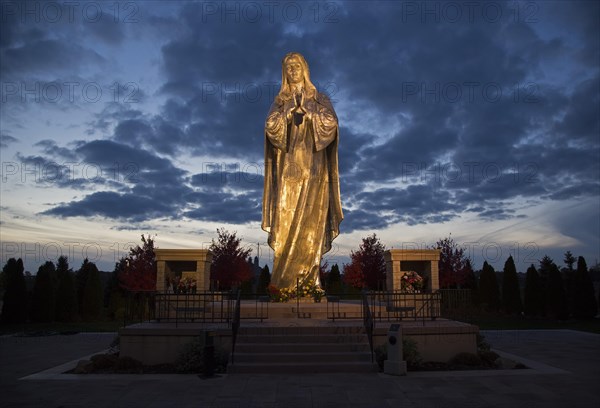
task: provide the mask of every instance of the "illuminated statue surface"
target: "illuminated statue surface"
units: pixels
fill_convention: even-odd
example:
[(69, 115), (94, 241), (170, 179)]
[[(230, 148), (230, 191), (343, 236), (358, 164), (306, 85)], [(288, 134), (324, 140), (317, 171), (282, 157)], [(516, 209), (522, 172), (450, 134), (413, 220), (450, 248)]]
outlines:
[(265, 125), (265, 175), (262, 228), (269, 234), (268, 243), (274, 251), (274, 262), (271, 283), (280, 288), (295, 288), (298, 277), (301, 284), (309, 279), (319, 283), (319, 268), (322, 255), (331, 249), (332, 242), (339, 234), (339, 225), (343, 218), (340, 196), (338, 166), (338, 142), (339, 134), (337, 117), (328, 97), (318, 92), (310, 80), (309, 69), (304, 57), (297, 53), (288, 53), (282, 61), (282, 86), (269, 111)]

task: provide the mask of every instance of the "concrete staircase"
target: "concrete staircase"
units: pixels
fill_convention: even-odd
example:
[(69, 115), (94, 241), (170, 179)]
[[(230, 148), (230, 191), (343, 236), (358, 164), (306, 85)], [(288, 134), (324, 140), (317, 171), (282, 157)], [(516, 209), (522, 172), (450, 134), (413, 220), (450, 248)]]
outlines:
[(229, 364), (228, 373), (322, 373), (345, 372), (376, 372), (376, 365), (371, 362), (371, 354), (367, 337), (362, 326), (325, 327), (321, 326), (287, 327), (241, 327), (238, 334), (234, 358), (234, 364)]

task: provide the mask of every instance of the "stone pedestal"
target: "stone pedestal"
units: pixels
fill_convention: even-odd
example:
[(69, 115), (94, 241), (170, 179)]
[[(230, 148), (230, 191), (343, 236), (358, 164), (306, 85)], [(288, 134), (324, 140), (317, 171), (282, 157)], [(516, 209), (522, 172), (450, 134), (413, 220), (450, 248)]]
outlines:
[(157, 276), (156, 291), (161, 292), (166, 292), (166, 275), (173, 269), (177, 268), (182, 270), (185, 269), (186, 273), (194, 272), (197, 285), (197, 291), (201, 292), (210, 290), (210, 268), (212, 257), (211, 251), (204, 249), (155, 249), (155, 253), (157, 264)]
[(436, 249), (426, 250), (404, 249), (393, 249), (385, 252), (384, 256), (386, 263), (386, 283), (388, 291), (397, 291), (401, 290), (400, 280), (403, 275), (409, 271), (415, 271), (424, 278), (427, 278), (427, 282), (426, 291), (434, 292), (439, 289), (439, 275), (438, 264), (440, 257), (440, 250)]
[(384, 362), (384, 373), (390, 375), (403, 376), (407, 374), (407, 363), (403, 359), (402, 329), (400, 324), (392, 324), (388, 332), (387, 351), (387, 358)]

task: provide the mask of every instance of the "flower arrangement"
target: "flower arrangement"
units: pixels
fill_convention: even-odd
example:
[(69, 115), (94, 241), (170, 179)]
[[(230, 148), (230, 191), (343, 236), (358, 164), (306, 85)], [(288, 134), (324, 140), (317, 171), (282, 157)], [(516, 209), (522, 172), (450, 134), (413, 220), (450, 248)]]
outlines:
[(408, 271), (402, 276), (401, 281), (401, 291), (413, 293), (422, 290), (423, 286), (423, 279), (417, 272), (413, 271)]
[(317, 285), (315, 281), (311, 280), (309, 280), (306, 286), (308, 286), (308, 293), (315, 301), (316, 302), (320, 302), (321, 298), (325, 295), (325, 291)]
[(172, 285), (174, 292), (183, 294), (192, 293), (196, 293), (197, 287), (197, 283), (195, 279), (187, 277), (183, 279), (175, 278)]
[(272, 302), (287, 302), (296, 298), (305, 298), (312, 297), (316, 302), (320, 302), (321, 298), (325, 295), (325, 291), (318, 286), (314, 280), (308, 280), (297, 288), (282, 288), (280, 289), (273, 285), (269, 285), (268, 292)]
[(267, 289), (272, 302), (286, 302), (295, 296), (295, 291), (286, 288), (278, 289), (275, 285), (270, 284)]

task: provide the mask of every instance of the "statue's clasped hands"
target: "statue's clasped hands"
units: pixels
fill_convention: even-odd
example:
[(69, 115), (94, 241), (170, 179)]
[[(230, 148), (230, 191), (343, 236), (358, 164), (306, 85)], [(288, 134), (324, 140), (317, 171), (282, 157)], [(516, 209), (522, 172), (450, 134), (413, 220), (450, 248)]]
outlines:
[(285, 110), (287, 120), (290, 122), (294, 114), (305, 116), (311, 120), (316, 108), (314, 100), (306, 100), (304, 92), (295, 94), (293, 99), (287, 102), (284, 107), (284, 112)]

